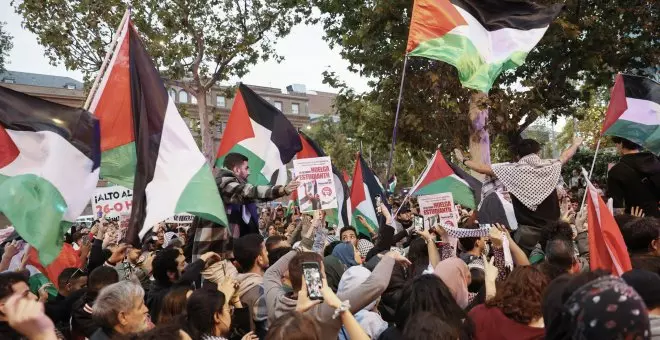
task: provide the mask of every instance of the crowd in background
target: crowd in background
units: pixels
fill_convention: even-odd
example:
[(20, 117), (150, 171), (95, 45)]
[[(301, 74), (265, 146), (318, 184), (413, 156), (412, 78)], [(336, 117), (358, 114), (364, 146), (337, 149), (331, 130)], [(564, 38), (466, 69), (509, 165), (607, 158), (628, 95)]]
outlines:
[[(648, 208), (624, 205), (616, 218), (634, 269), (618, 277), (606, 271), (589, 268), (589, 232), (586, 209), (579, 212), (580, 197), (567, 190), (555, 189), (549, 198), (556, 206), (556, 218), (549, 218), (543, 203), (522, 213), (516, 202), (524, 199), (511, 192), (520, 227), (513, 231), (502, 225), (479, 225), (477, 212), (459, 207), (459, 227), (471, 234), (457, 238), (439, 224), (420, 229), (412, 223), (420, 211), (415, 200), (395, 196), (379, 207), (379, 227), (365, 230), (328, 223), (324, 211), (301, 215), (298, 209), (269, 205), (258, 210), (258, 231), (239, 234), (225, 253), (207, 252), (194, 261), (192, 254), (195, 224), (189, 229), (160, 223), (139, 249), (120, 243), (123, 228), (119, 223), (102, 219), (94, 222), (91, 228), (72, 229), (65, 241), (79, 255), (80, 267), (65, 268), (54, 283), (44, 285), (26, 261), (26, 244), (9, 232), (2, 233), (4, 250), (0, 271), (0, 339), (270, 339), (489, 339), (660, 339), (660, 222)], [(321, 299), (312, 299), (302, 267), (311, 263), (320, 269), (322, 280)], [(290, 194), (288, 187), (273, 187), (270, 194), (260, 194), (239, 180), (240, 186), (224, 192), (231, 196), (244, 198)], [(507, 181), (506, 169), (486, 168), (464, 158), (462, 164)], [(538, 229), (522, 220), (541, 215)], [(533, 146), (530, 152), (518, 154), (520, 158), (533, 157), (538, 150)], [(225, 163), (226, 170), (238, 174), (234, 164)], [(533, 232), (520, 236), (526, 226)]]

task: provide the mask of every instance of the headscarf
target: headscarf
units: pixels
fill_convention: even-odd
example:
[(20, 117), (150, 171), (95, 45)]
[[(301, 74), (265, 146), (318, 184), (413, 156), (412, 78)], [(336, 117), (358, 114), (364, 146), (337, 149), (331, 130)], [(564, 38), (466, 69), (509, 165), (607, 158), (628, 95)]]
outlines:
[(351, 243), (345, 242), (347, 243), (341, 243), (336, 246), (333, 250), (332, 255), (340, 260), (346, 267), (350, 267), (358, 265), (355, 259), (355, 249)]
[(469, 302), (468, 281), (470, 273), (468, 268), (464, 261), (457, 257), (453, 257), (442, 261), (435, 267), (434, 274), (440, 278), (450, 290), (458, 305), (462, 308), (466, 308)]
[(164, 239), (163, 248), (167, 248), (167, 247), (173, 239), (174, 239), (178, 238), (177, 233), (173, 232), (166, 232), (164, 235)]
[[(361, 327), (367, 334), (370, 338), (375, 339), (379, 337), (381, 333), (387, 329), (388, 325), (379, 314), (372, 311), (377, 303), (378, 299), (375, 299), (361, 310), (355, 313), (355, 317)], [(345, 271), (341, 278), (339, 284), (337, 293), (343, 293), (345, 294), (360, 286), (368, 279), (371, 274), (369, 270), (361, 266), (353, 266)], [(339, 339), (344, 340), (349, 339), (346, 329), (343, 327), (339, 334)]]
[(564, 305), (564, 313), (571, 319), (571, 325), (569, 335), (572, 339), (650, 339), (650, 329), (649, 318), (646, 306), (638, 293), (621, 279), (613, 276), (603, 276), (583, 286), (573, 293)]
[(337, 292), (338, 286), (341, 279), (346, 269), (339, 259), (334, 256), (330, 255), (323, 259), (327, 283), (333, 292)]
[(365, 239), (359, 239), (357, 245), (358, 250), (360, 254), (360, 255), (363, 259), (366, 258), (370, 250), (374, 248), (374, 244), (371, 242)]

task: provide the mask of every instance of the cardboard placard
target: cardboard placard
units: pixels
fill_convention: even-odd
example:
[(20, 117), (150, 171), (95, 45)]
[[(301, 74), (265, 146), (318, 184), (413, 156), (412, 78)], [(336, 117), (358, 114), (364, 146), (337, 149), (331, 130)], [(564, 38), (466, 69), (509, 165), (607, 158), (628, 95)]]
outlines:
[(294, 172), (300, 184), (297, 191), (300, 211), (304, 213), (318, 210), (333, 209), (338, 207), (337, 202), (337, 196), (330, 157), (320, 157), (316, 158), (310, 158), (293, 160)]
[(418, 201), (421, 213), (425, 219), (426, 225), (431, 226), (439, 223), (441, 226), (458, 227), (458, 214), (455, 207), (452, 193), (439, 193), (441, 194), (423, 195), (418, 197)]
[(99, 218), (114, 212), (118, 215), (130, 215), (132, 204), (132, 190), (121, 186), (111, 186), (109, 187), (102, 187), (96, 188), (95, 192), (91, 200), (91, 206), (92, 206), (96, 217)]

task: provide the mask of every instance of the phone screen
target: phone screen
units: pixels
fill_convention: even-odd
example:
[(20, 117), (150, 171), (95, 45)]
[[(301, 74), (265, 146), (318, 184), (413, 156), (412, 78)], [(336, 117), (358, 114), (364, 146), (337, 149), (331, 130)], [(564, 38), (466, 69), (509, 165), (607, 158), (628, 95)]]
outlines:
[(311, 300), (321, 300), (323, 299), (321, 291), (323, 283), (320, 272), (319, 265), (315, 262), (306, 262), (302, 264), (303, 270), (303, 277), (305, 281), (307, 287), (308, 295)]
[(424, 219), (422, 216), (418, 216), (416, 215), (412, 218), (414, 219), (413, 222), (414, 229), (417, 231), (423, 231), (424, 229)]

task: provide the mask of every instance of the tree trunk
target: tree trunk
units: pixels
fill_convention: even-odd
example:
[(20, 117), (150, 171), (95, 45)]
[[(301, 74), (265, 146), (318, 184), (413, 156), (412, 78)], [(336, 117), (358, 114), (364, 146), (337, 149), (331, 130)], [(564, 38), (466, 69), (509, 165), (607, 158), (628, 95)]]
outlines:
[(488, 94), (481, 92), (474, 92), (471, 96), (469, 110), (470, 125), (469, 130), (470, 133), (469, 148), (472, 159), (476, 160), (484, 164), (491, 164), (490, 153), (490, 147), (489, 134), (487, 130), (488, 111), (487, 104)]
[(207, 160), (211, 167), (213, 167), (215, 155), (214, 148), (213, 138), (213, 134), (210, 127), (210, 120), (206, 111), (207, 106), (206, 99), (206, 95), (205, 91), (201, 91), (196, 94), (200, 128), (200, 132), (202, 144), (202, 153)]

